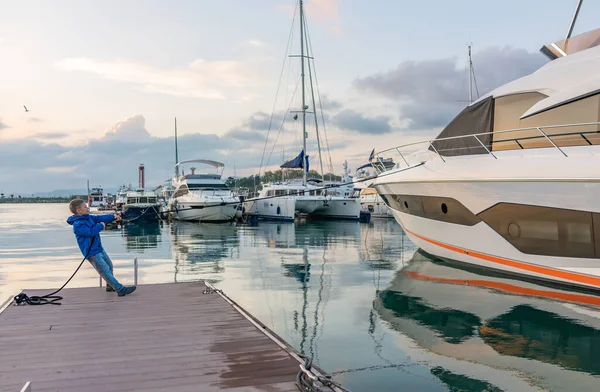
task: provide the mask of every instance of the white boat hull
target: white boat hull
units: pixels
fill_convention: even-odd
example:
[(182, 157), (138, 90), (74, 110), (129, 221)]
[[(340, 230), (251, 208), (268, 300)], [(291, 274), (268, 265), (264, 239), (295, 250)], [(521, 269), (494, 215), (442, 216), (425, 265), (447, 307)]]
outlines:
[(312, 213), (309, 217), (327, 219), (340, 219), (359, 220), (361, 208), (360, 205), (360, 200), (357, 198), (331, 197), (326, 197), (321, 206)]
[(180, 200), (177, 203), (169, 202), (169, 209), (174, 219), (186, 221), (220, 222), (231, 221), (236, 216), (237, 204), (232, 204), (236, 201), (232, 199), (227, 204), (227, 200), (223, 202), (196, 202)]
[[(544, 248), (537, 252), (524, 252), (493, 228), (493, 222), (480, 220), (477, 224), (459, 224), (403, 211), (403, 195), (453, 199), (463, 205), (476, 219), (499, 204), (529, 207), (549, 207), (563, 213), (589, 214), (590, 220), (592, 215), (600, 212), (600, 180), (595, 172), (599, 160), (594, 156), (579, 157), (575, 148), (565, 150), (570, 152), (569, 158), (556, 156), (556, 150), (537, 151), (531, 150), (522, 153), (532, 155), (527, 166), (523, 165), (524, 158), (506, 157), (495, 160), (487, 155), (468, 158), (449, 159), (445, 162), (428, 162), (422, 166), (389, 175), (375, 182), (377, 192), (387, 198), (394, 216), (414, 243), (429, 253), (442, 258), (459, 261), (491, 269), (600, 290), (600, 262), (596, 256), (586, 257), (566, 257), (559, 255), (544, 255)], [(536, 224), (544, 230), (534, 233), (533, 237), (560, 236), (562, 242), (566, 237), (576, 245), (581, 240), (581, 247), (594, 247), (594, 230), (581, 225), (577, 222), (560, 222), (555, 226), (526, 216), (520, 218), (525, 222)], [(400, 203), (392, 201), (391, 195), (396, 195)], [(519, 173), (511, 178), (506, 177), (507, 173)], [(522, 232), (526, 227), (517, 232), (519, 237), (524, 236)]]
[(260, 219), (271, 220), (293, 221), (295, 217), (296, 201), (294, 197), (273, 197), (275, 198), (261, 199), (256, 200), (254, 199), (249, 199), (244, 202), (245, 213), (257, 215)]

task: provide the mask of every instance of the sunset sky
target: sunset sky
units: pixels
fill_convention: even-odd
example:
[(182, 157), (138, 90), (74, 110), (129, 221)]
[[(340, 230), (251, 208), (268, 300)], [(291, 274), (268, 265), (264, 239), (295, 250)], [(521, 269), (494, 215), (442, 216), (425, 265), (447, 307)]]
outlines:
[[(138, 163), (145, 163), (149, 187), (160, 184), (172, 174), (174, 162), (173, 123), (177, 116), (181, 160), (201, 158), (225, 162), (225, 176), (257, 174), (262, 158), (271, 115), (275, 109), (266, 155), (271, 169), (301, 151), (299, 123), (290, 119), (282, 126), (283, 115), (299, 108), (294, 90), (299, 73), (298, 58), (286, 59), (286, 71), (281, 71), (296, 5), (295, 0), (179, 0), (175, 2), (152, 0), (89, 1), (85, 0), (0, 1), (0, 192), (29, 194), (33, 192), (85, 188), (86, 181), (109, 188), (136, 181)], [(344, 159), (353, 169), (366, 162), (370, 151), (432, 137), (468, 103), (467, 44), (473, 42), (473, 60), (480, 95), (506, 82), (534, 71), (547, 61), (538, 48), (565, 37), (577, 1), (509, 0), (499, 1), (447, 0), (307, 0), (305, 6), (333, 168), (340, 175)], [(574, 33), (599, 27), (592, 18), (600, 14), (599, 2), (584, 2)], [(311, 128), (308, 139), (311, 168), (318, 169), (315, 135)], [(283, 86), (274, 102), (281, 73)], [(296, 42), (289, 54), (298, 54)], [(273, 145), (280, 127), (282, 134)]]

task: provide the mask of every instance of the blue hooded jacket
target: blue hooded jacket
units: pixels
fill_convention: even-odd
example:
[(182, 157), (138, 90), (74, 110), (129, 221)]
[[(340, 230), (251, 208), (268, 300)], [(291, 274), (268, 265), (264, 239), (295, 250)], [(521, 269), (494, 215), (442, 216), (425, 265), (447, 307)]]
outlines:
[[(73, 226), (73, 230), (75, 234), (80, 250), (84, 256), (91, 257), (103, 251), (103, 249), (99, 233), (103, 230), (103, 226), (100, 222), (108, 223), (114, 221), (114, 215), (110, 214), (100, 215), (93, 215), (88, 214), (84, 215), (72, 215), (67, 219), (67, 223)], [(91, 249), (89, 250), (92, 238), (95, 238)]]

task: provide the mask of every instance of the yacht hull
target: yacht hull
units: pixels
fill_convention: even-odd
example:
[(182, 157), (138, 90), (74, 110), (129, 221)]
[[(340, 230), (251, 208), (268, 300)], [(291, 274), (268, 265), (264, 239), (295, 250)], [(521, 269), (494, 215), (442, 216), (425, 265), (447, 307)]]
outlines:
[(134, 222), (151, 222), (159, 221), (161, 218), (160, 205), (136, 206), (127, 206), (127, 205), (123, 207), (123, 214), (122, 216), (125, 221)]
[[(566, 158), (532, 156), (530, 166), (523, 166), (523, 160), (492, 159), (488, 156), (428, 163), (407, 171), (391, 174), (375, 182), (375, 187), (389, 205), (395, 218), (415, 244), (430, 254), (449, 260), (454, 260), (482, 267), (564, 284), (600, 290), (600, 202), (600, 181), (591, 169), (593, 159), (589, 156), (583, 161), (573, 154)], [(477, 167), (486, 174), (478, 175)], [(507, 173), (519, 173), (508, 178)]]
[(244, 202), (244, 206), (246, 213), (256, 215), (261, 219), (267, 220), (284, 221), (293, 221), (295, 217), (296, 201), (293, 197), (275, 197), (268, 199), (249, 199)]
[(324, 219), (336, 219), (359, 220), (361, 208), (360, 201), (358, 198), (332, 197), (328, 197), (323, 200), (322, 205), (309, 215), (311, 218)]
[(233, 220), (236, 215), (237, 205), (224, 203), (221, 205), (216, 202), (212, 203), (194, 202), (187, 202), (183, 201), (175, 204), (171, 203), (170, 206), (170, 211), (174, 219), (186, 221), (219, 222), (225, 222)]

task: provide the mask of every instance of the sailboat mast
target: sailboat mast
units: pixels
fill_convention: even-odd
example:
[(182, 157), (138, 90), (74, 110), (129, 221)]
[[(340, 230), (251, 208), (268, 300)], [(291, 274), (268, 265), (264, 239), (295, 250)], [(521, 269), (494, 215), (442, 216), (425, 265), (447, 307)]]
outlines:
[(307, 154), (306, 145), (306, 115), (305, 94), (305, 90), (304, 49), (304, 26), (303, 5), (303, 1), (299, 0), (300, 30), (300, 40), (301, 52), (300, 56), (301, 60), (301, 73), (302, 95), (302, 120), (303, 142), (304, 159), (303, 166), (303, 185), (306, 185), (307, 177), (306, 158)]
[[(175, 151), (176, 165), (179, 163), (178, 156), (178, 148), (177, 129), (177, 122), (175, 117)], [(179, 175), (179, 166), (176, 166), (175, 172), (176, 177), (180, 176)]]

